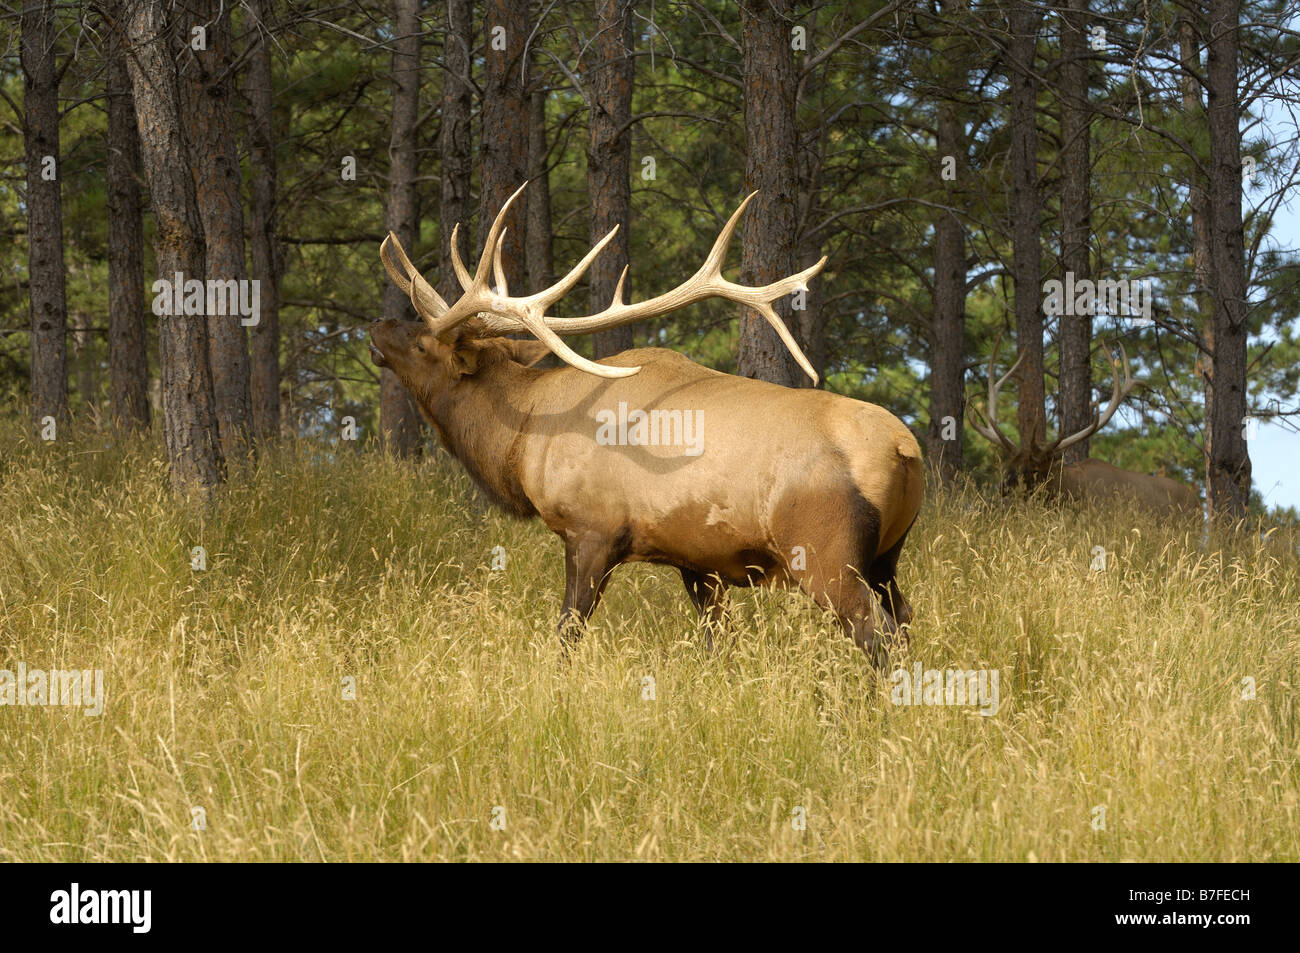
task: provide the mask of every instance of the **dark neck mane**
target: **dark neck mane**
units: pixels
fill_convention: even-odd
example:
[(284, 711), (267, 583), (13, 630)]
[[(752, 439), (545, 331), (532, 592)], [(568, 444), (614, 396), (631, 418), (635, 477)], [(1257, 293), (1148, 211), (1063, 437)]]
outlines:
[(528, 517), (536, 515), (536, 510), (522, 490), (517, 473), (519, 446), (531, 407), (529, 385), (546, 372), (522, 366), (511, 360), (504, 349), (487, 338), (469, 345), (478, 349), (478, 367), (475, 373), (461, 378), (457, 384), (438, 393), (417, 395), (418, 402), (427, 420), (435, 426), (445, 447), (464, 467), (475, 483), (494, 505), (515, 516)]

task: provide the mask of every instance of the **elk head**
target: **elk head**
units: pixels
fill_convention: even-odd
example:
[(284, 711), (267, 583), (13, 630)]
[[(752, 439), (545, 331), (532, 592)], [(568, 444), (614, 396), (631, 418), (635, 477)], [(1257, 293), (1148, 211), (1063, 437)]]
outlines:
[[(767, 320), (814, 384), (819, 377), (772, 306), (773, 301), (807, 287), (806, 281), (821, 270), (827, 258), (796, 274), (760, 288), (737, 285), (720, 276), (726, 253), (742, 214), (756, 193), (749, 195), (726, 223), (705, 261), (690, 279), (665, 294), (633, 305), (622, 302), (626, 265), (609, 306), (597, 314), (576, 318), (548, 317), (547, 310), (567, 294), (617, 231), (616, 225), (569, 273), (552, 286), (530, 296), (510, 296), (502, 263), (503, 221), (511, 204), (523, 190), (523, 185), (506, 202), (491, 227), (476, 271), (472, 276), (457, 253), (458, 223), (451, 236), (451, 261), (463, 293), (455, 305), (448, 305), (412, 264), (395, 235), (391, 231), (381, 246), (381, 257), (389, 277), (408, 295), (424, 324), (380, 320), (372, 325), (370, 354), (375, 365), (390, 368), (417, 399), (454, 387), (459, 380), (476, 373), (485, 348), (503, 354), (519, 363), (530, 364), (549, 351), (573, 367), (601, 378), (614, 379), (637, 375), (640, 366), (622, 367), (593, 362), (572, 350), (562, 338), (594, 333), (675, 311), (706, 298), (719, 297), (747, 305)], [(505, 335), (530, 332), (536, 341), (510, 340)]]
[(1105, 426), (1137, 383), (1130, 374), (1128, 356), (1120, 343), (1120, 360), (1110, 357), (1115, 378), (1110, 400), (1103, 411), (1097, 401), (1093, 401), (1093, 419), (1087, 426), (1073, 434), (1062, 435), (1042, 445), (1034, 436), (1018, 445), (1008, 438), (998, 424), (997, 413), (998, 394), (1002, 386), (1014, 373), (1023, 359), (1023, 353), (1001, 378), (995, 376), (995, 368), (1001, 342), (1000, 334), (989, 361), (987, 408), (980, 407), (974, 400), (968, 406), (970, 421), (975, 431), (994, 444), (1002, 454), (1004, 466), (1003, 496), (1022, 488), (1030, 492), (1045, 484), (1049, 492), (1060, 490), (1063, 454), (1066, 449), (1088, 438)]

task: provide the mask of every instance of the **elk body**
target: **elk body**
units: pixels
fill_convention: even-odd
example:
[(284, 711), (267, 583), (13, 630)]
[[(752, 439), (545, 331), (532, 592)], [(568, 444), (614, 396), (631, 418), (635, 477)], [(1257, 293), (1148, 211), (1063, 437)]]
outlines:
[(1062, 462), (1065, 450), (1096, 433), (1111, 419), (1124, 399), (1137, 384), (1129, 372), (1127, 355), (1121, 344), (1121, 362), (1112, 361), (1115, 373), (1111, 399), (1104, 410), (1094, 407), (1093, 421), (1080, 431), (1042, 444), (1033, 439), (1018, 446), (1005, 435), (997, 421), (997, 398), (999, 390), (1020, 363), (1019, 358), (1006, 374), (995, 380), (994, 369), (998, 348), (996, 344), (989, 366), (989, 386), (987, 411), (971, 404), (971, 415), (973, 428), (1000, 449), (1003, 457), (1005, 474), (1002, 487), (1004, 495), (1020, 487), (1032, 492), (1041, 486), (1049, 498), (1063, 497), (1093, 502), (1119, 501), (1133, 503), (1156, 513), (1200, 514), (1201, 502), (1195, 490), (1171, 478), (1134, 472), (1091, 457), (1068, 465)]
[[(474, 277), (455, 261), (463, 295), (448, 307), (415, 269), (391, 234), (381, 253), (391, 278), (409, 293), (424, 323), (378, 322), (371, 327), (373, 361), (394, 371), (447, 447), (491, 500), (517, 517), (540, 517), (565, 543), (566, 583), (560, 630), (574, 638), (595, 608), (613, 569), (623, 562), (644, 561), (676, 566), (709, 634), (722, 618), (727, 586), (794, 585), (836, 613), (846, 631), (877, 663), (883, 663), (886, 643), (912, 616), (895, 578), (899, 554), (922, 501), (920, 446), (903, 423), (880, 407), (817, 390), (791, 389), (712, 371), (670, 350), (634, 348), (595, 364), (572, 352), (560, 338), (636, 321), (715, 295), (746, 303), (772, 323), (807, 373), (815, 375), (770, 303), (801, 287), (825, 262), (761, 289), (735, 285), (720, 277), (722, 258), (748, 199), (730, 219), (697, 275), (664, 296), (632, 305), (622, 304), (622, 281), (607, 311), (585, 318), (550, 318), (544, 312), (572, 286), (608, 237), (556, 286), (531, 297), (509, 297), (499, 265), (501, 215), (493, 226)], [(547, 370), (531, 366), (550, 350), (569, 365)], [(527, 330), (537, 341), (507, 339), (501, 335)], [(495, 290), (486, 285), (490, 258), (495, 258)]]
[(1118, 467), (1104, 461), (1090, 458), (1060, 467), (1058, 456), (1059, 492), (1070, 498), (1095, 501), (1114, 500), (1133, 502), (1153, 511), (1176, 512), (1199, 515), (1202, 507), (1198, 494), (1190, 487), (1169, 477), (1144, 474)]

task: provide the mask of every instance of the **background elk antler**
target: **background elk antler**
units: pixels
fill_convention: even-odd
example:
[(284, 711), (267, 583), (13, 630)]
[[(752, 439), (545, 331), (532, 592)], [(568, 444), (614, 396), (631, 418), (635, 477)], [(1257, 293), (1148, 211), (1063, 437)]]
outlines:
[[(471, 276), (457, 252), (458, 223), (451, 237), (452, 262), (463, 294), (451, 307), (418, 272), (392, 231), (381, 245), (381, 257), (389, 276), (410, 298), (416, 310), (434, 334), (444, 341), (456, 327), (476, 315), (491, 334), (531, 333), (561, 359), (579, 369), (601, 377), (618, 378), (637, 374), (641, 366), (616, 367), (593, 362), (574, 352), (561, 336), (590, 334), (678, 310), (693, 303), (716, 296), (751, 307), (766, 319), (814, 384), (819, 380), (816, 372), (771, 303), (798, 290), (807, 290), (807, 280), (820, 272), (828, 259), (824, 256), (811, 267), (776, 282), (760, 287), (741, 286), (722, 278), (721, 271), (732, 236), (746, 208), (757, 193), (749, 194), (725, 224), (703, 264), (688, 280), (665, 294), (632, 305), (622, 302), (627, 267), (621, 275), (610, 305), (597, 314), (576, 318), (556, 318), (545, 312), (567, 294), (617, 231), (617, 225), (589, 251), (573, 269), (554, 285), (530, 296), (510, 297), (501, 257), (505, 214), (527, 184), (511, 195), (493, 222), (475, 273)], [(489, 272), (496, 286), (489, 285)]]
[(1002, 450), (1004, 474), (1002, 489), (1004, 495), (1020, 487), (1030, 491), (1043, 486), (1050, 497), (1060, 495), (1079, 500), (1110, 501), (1119, 498), (1152, 511), (1168, 514), (1200, 515), (1200, 501), (1195, 489), (1168, 477), (1131, 471), (1091, 457), (1064, 465), (1063, 451), (1091, 436), (1108, 423), (1121, 403), (1137, 384), (1130, 372), (1127, 351), (1120, 344), (1120, 359), (1110, 356), (1115, 378), (1110, 399), (1103, 411), (1096, 400), (1092, 402), (1092, 420), (1085, 428), (1043, 444), (1031, 438), (1017, 445), (1001, 431), (997, 419), (998, 391), (1020, 364), (1019, 359), (1005, 375), (996, 378), (995, 370), (1001, 339), (1000, 334), (990, 358), (988, 376), (988, 405), (983, 409), (972, 401), (967, 412), (974, 429)]
[[(1118, 360), (1112, 354), (1110, 358), (1114, 374), (1111, 398), (1103, 412), (1098, 401), (1092, 402), (1093, 418), (1091, 424), (1072, 434), (1059, 436), (1042, 448), (1042, 453), (1048, 455), (1061, 452), (1094, 434), (1109, 422), (1123, 401), (1139, 382), (1132, 377), (1127, 353), (1121, 341), (1119, 348), (1121, 356)], [(1014, 373), (1023, 359), (1023, 353), (1003, 376), (995, 377), (995, 369), (1002, 338), (999, 334), (990, 358), (988, 377), (988, 407), (982, 408), (974, 401), (968, 406), (971, 426), (981, 435), (1010, 454), (1016, 454), (1020, 448), (1000, 429), (997, 416), (998, 395), (1002, 386)]]

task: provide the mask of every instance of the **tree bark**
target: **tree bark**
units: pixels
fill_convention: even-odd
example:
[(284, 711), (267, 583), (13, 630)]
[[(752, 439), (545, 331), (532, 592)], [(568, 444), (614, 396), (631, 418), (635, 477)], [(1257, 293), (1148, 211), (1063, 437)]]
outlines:
[[(206, 27), (206, 50), (187, 49), (188, 76), (183, 88), (187, 99), (187, 127), (191, 132), (192, 170), (205, 241), (205, 269), (208, 280), (245, 282), (246, 278), (240, 170), (234, 110), (233, 56), (229, 4), (221, 0), (190, 0), (194, 23)], [(217, 419), (223, 455), (229, 460), (247, 456), (253, 447), (249, 356), (247, 336), (240, 314), (208, 314), (208, 343)]]
[(1251, 488), (1251, 463), (1244, 433), (1248, 404), (1247, 381), (1247, 353), (1248, 335), (1243, 223), (1241, 207), (1242, 171), (1238, 69), (1240, 0), (1210, 0), (1208, 22), (1207, 96), (1210, 140), (1210, 250), (1214, 306), (1213, 388), (1209, 500), (1212, 517), (1236, 519), (1246, 516)]
[[(392, 60), (393, 108), (389, 153), (390, 161), (385, 218), (386, 228), (395, 234), (406, 249), (413, 249), (418, 228), (418, 198), (416, 192), (416, 141), (419, 105), (420, 47), (419, 0), (395, 0), (395, 36)], [(381, 370), (381, 436), (388, 451), (400, 457), (409, 457), (418, 453), (420, 441), (420, 419), (415, 404), (390, 369)], [(383, 315), (388, 320), (414, 320), (411, 301), (390, 280), (384, 283)]]
[[(595, 63), (589, 74), (591, 101), (587, 163), (587, 184), (591, 209), (589, 239), (592, 247), (616, 225), (620, 230), (590, 268), (590, 311), (594, 314), (610, 306), (621, 274), (630, 262), (631, 170), (631, 140), (630, 127), (634, 73), (632, 15), (631, 0), (596, 0), (596, 36), (593, 45)], [(593, 334), (593, 354), (598, 358), (610, 356), (633, 347), (633, 328), (629, 325)], [(630, 284), (624, 281), (624, 300), (629, 300)]]
[[(966, 256), (964, 227), (954, 212), (941, 210), (936, 214), (934, 226), (934, 278), (933, 311), (929, 338), (930, 354), (930, 421), (927, 433), (928, 449), (927, 457), (944, 482), (951, 482), (961, 468), (964, 453)], [(939, 162), (950, 155), (962, 166), (967, 155), (955, 105), (946, 102), (939, 104), (936, 143)], [(945, 201), (952, 202), (957, 189), (948, 184)]]
[[(797, 262), (800, 269), (811, 267), (822, 257), (821, 237), (814, 230), (822, 213), (822, 187), (824, 176), (824, 156), (828, 126), (825, 101), (823, 68), (817, 68), (804, 78), (795, 111), (819, 98), (817, 126), (802, 133), (796, 160), (799, 182), (796, 207), (798, 241)], [(809, 361), (819, 376), (819, 386), (824, 386), (828, 360), (827, 341), (828, 310), (824, 308), (824, 279), (819, 277), (809, 282), (803, 297), (803, 308), (797, 311), (792, 307), (792, 315), (798, 327), (791, 329)], [(810, 14), (809, 33), (816, 29), (815, 12)], [(800, 69), (802, 65), (797, 58), (796, 69)]]
[(260, 282), (260, 321), (250, 328), (250, 383), (252, 418), (255, 437), (259, 442), (274, 441), (280, 434), (280, 386), (279, 363), (280, 334), (278, 316), (281, 263), (276, 234), (277, 212), (277, 177), (269, 28), (265, 22), (266, 0), (247, 0), (247, 26), (252, 33), (244, 93), (249, 105), (248, 128), (251, 182), (250, 223), (251, 278)]
[(538, 82), (530, 94), (529, 144), (529, 186), (527, 194), (526, 257), (530, 291), (536, 293), (554, 283), (554, 271), (552, 233), (552, 214), (547, 165), (548, 153), (546, 133), (546, 102), (549, 91)]
[(1018, 352), (1021, 356), (1018, 371), (1018, 421), (1021, 447), (1045, 443), (1045, 409), (1040, 229), (1041, 199), (1038, 188), (1036, 109), (1038, 83), (1033, 72), (1038, 30), (1044, 9), (1025, 0), (1017, 0), (1012, 10), (1009, 53), (1011, 102), (1010, 147), (1014, 298)]
[(470, 80), (471, 50), (473, 45), (472, 0), (447, 0), (448, 21), (445, 35), (440, 137), (441, 186), (439, 212), (440, 253), (437, 290), (448, 303), (457, 300), (461, 293), (451, 262), (451, 235), (454, 224), (460, 223), (459, 252), (463, 261), (469, 260), (471, 214), (472, 210), (470, 192), (473, 163), (471, 129), (472, 85)]
[(60, 426), (69, 419), (67, 369), (67, 317), (62, 223), (61, 178), (62, 174), (59, 135), (58, 76), (55, 59), (55, 4), (49, 0), (24, 0), (21, 15), (20, 57), (25, 79), (24, 93), (27, 235), (29, 254), (30, 332), (31, 348), (30, 385), (33, 428), (39, 436), (43, 418), (52, 417)]
[[(1205, 179), (1199, 168), (1193, 162), (1188, 185), (1192, 230), (1193, 262), (1199, 352), (1195, 363), (1202, 379), (1204, 408), (1205, 474), (1208, 494), (1213, 437), (1210, 422), (1213, 416), (1212, 356), (1214, 351), (1214, 314), (1211, 279), (1209, 215), (1208, 198)], [(1199, 77), (1201, 66), (1196, 25), (1187, 17), (1179, 24), (1182, 100), (1184, 113), (1192, 126), (1206, 122)], [(1204, 156), (1205, 164), (1209, 164), (1208, 156)]]
[[(528, 0), (490, 0), (485, 5), (484, 24), (486, 37), (485, 74), (483, 89), (480, 200), (476, 251), (481, 253), (489, 228), (509, 197), (525, 182), (528, 170), (529, 104), (522, 71), (529, 32)], [(525, 240), (526, 201), (516, 200), (505, 220), (506, 232), (502, 245), (503, 267), (509, 289), (524, 289), (526, 277)]]
[[(1088, 0), (1069, 0), (1068, 10), (1061, 15), (1060, 38), (1062, 62), (1058, 98), (1060, 103), (1062, 148), (1060, 194), (1061, 224), (1061, 259), (1063, 271), (1073, 273), (1076, 282), (1091, 278), (1090, 246), (1091, 228), (1091, 167), (1090, 136), (1091, 114), (1088, 101), (1089, 73), (1087, 32)], [(1087, 428), (1092, 418), (1091, 346), (1092, 316), (1063, 313), (1059, 319), (1060, 361), (1059, 406), (1061, 434), (1071, 434)], [(1063, 462), (1072, 463), (1088, 458), (1090, 441), (1086, 438), (1065, 451)], [(1065, 313), (1075, 309), (1067, 304)]]
[[(827, 332), (829, 313), (824, 306), (824, 279), (816, 278), (808, 283), (808, 289), (804, 294), (803, 309), (793, 313), (798, 327), (791, 328), (810, 363), (819, 375), (819, 386), (825, 386), (825, 373), (828, 361)], [(798, 261), (797, 267), (801, 270), (812, 266), (823, 257), (819, 239), (809, 234), (820, 204), (822, 132), (818, 132), (805, 147), (801, 173), (800, 199), (805, 211), (801, 218), (805, 224), (800, 230)], [(802, 384), (805, 378), (800, 370), (797, 380)]]
[[(786, 0), (746, 0), (741, 5), (746, 157), (745, 179), (747, 192), (759, 191), (747, 211), (742, 244), (741, 283), (758, 286), (778, 280), (796, 271), (796, 215), (795, 192), (798, 186), (796, 159), (795, 65), (791, 39), (790, 3)], [(738, 374), (790, 386), (812, 385), (775, 332), (759, 314), (742, 307), (738, 359)], [(773, 303), (778, 316), (789, 325), (792, 304), (788, 297)]]
[(139, 142), (123, 35), (122, 7), (119, 3), (114, 11), (114, 23), (108, 26), (108, 152), (106, 174), (108, 223), (109, 321), (108, 341), (112, 419), (116, 425), (128, 429), (147, 429), (150, 424), (149, 387), (144, 293), (142, 204), (138, 177), (141, 173)]
[[(182, 110), (172, 29), (166, 0), (127, 0), (124, 4), (131, 53), (128, 57), (145, 173), (155, 219), (154, 249), (158, 274), (169, 283), (179, 271), (186, 279), (205, 280), (205, 253), (203, 235), (188, 151), (182, 130)], [(170, 478), (173, 488), (212, 491), (223, 479), (224, 464), (219, 441), (208, 352), (207, 323), (202, 316), (173, 315), (159, 318), (160, 361), (165, 443), (170, 465)]]

